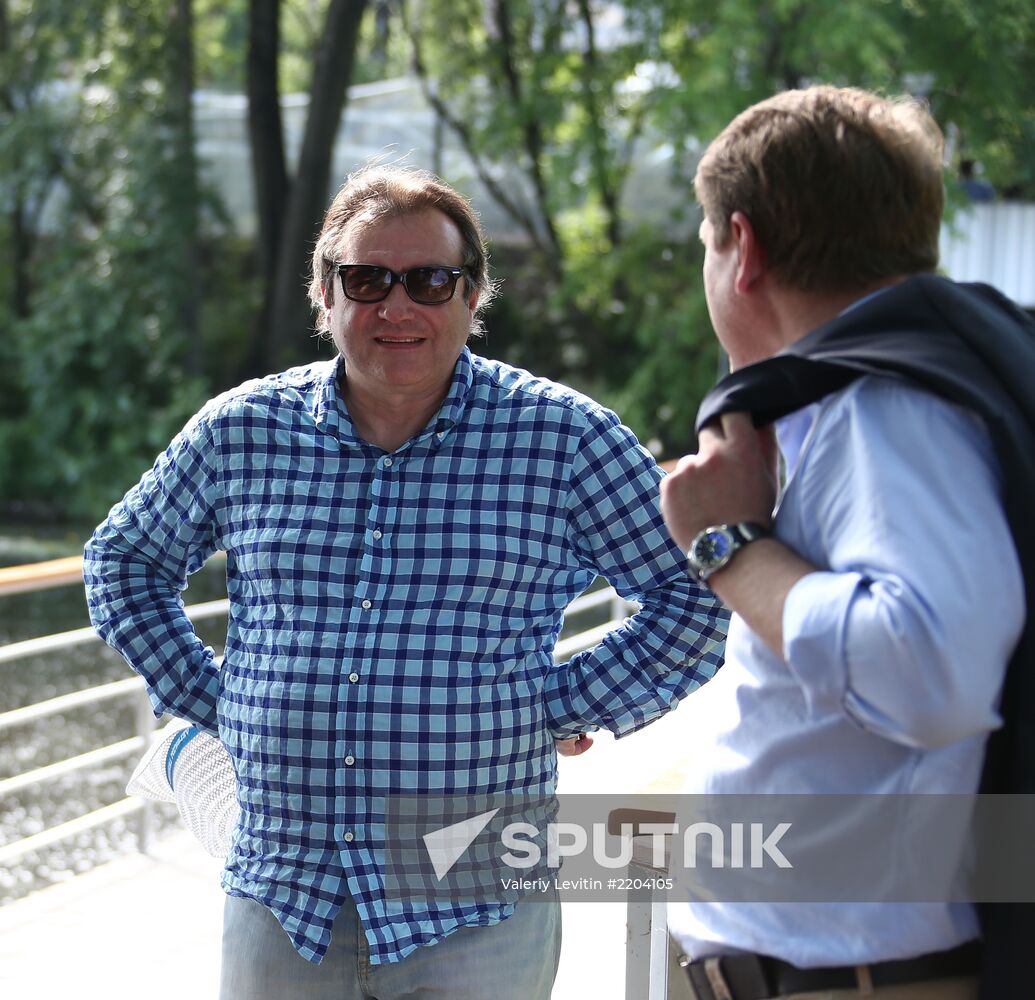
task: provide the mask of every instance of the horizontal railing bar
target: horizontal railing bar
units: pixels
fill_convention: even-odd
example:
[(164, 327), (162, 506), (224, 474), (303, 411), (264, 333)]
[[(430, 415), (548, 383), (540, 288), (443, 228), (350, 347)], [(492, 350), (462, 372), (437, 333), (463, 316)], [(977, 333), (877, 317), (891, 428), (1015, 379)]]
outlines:
[[(0, 648), (0, 664), (29, 656), (75, 646), (83, 643), (98, 640), (93, 628), (85, 628), (10, 644)], [(608, 604), (618, 597), (611, 587), (583, 595), (571, 603), (566, 610), (566, 614), (570, 615)], [(230, 603), (227, 598), (189, 606), (185, 609), (192, 620), (201, 620), (229, 613)]]
[(565, 615), (569, 616), (598, 607), (607, 605), (618, 599), (618, 595), (612, 587), (602, 589), (584, 594), (569, 604), (565, 611)]
[(142, 750), (147, 746), (147, 742), (143, 737), (137, 736), (49, 765), (0, 781), (0, 797), (20, 790), (26, 787), (54, 779), (125, 756), (130, 753)]
[(596, 645), (610, 632), (621, 624), (623, 620), (613, 620), (604, 624), (562, 640), (556, 644), (553, 655), (555, 661), (563, 661), (577, 653)]
[(21, 658), (65, 648), (69, 648), (99, 639), (92, 626), (78, 629), (8, 644), (0, 648), (0, 663), (10, 662)]
[[(142, 683), (140, 677), (131, 677), (123, 680), (87, 689), (0, 714), (0, 731), (13, 726), (35, 721), (50, 715), (127, 694), (138, 689)], [(562, 660), (597, 643), (610, 631), (622, 622), (616, 619), (594, 628), (562, 640), (555, 646), (554, 659)], [(195, 606), (187, 610), (199, 617), (225, 612), (229, 606), (226, 599)], [(586, 596), (598, 599), (593, 603), (605, 603), (595, 594)], [(608, 600), (614, 600), (613, 590), (608, 596)], [(569, 608), (575, 608), (579, 601), (575, 601)], [(0, 658), (5, 651), (10, 646), (0, 650)], [(76, 630), (80, 632), (92, 632), (92, 630)], [(64, 633), (65, 637), (74, 633)]]
[(0, 595), (40, 590), (75, 583), (82, 581), (82, 556), (74, 556), (25, 565), (0, 568)]
[[(74, 556), (40, 563), (0, 568), (0, 595), (47, 588), (82, 581), (82, 557)], [(568, 613), (574, 613), (604, 604), (616, 596), (614, 590), (609, 587), (580, 596), (569, 606)], [(222, 601), (214, 601), (187, 608), (191, 617), (203, 617), (207, 614), (225, 613), (229, 603)], [(218, 605), (219, 610), (208, 610)], [(76, 633), (63, 633), (70, 636)]]
[(0, 847), (0, 865), (7, 864), (13, 859), (44, 848), (122, 817), (131, 815), (151, 805), (143, 800), (126, 798), (72, 820), (23, 839), (9, 843)]
[(23, 707), (0, 715), (0, 731), (21, 724), (36, 721), (47, 716), (144, 690), (143, 681), (139, 676), (133, 676), (122, 680), (63, 695), (41, 702)]
[[(93, 628), (87, 627), (65, 632), (9, 644), (0, 648), (0, 664), (30, 656), (72, 647), (86, 643), (100, 640)], [(226, 598), (189, 606), (185, 609), (191, 620), (201, 620), (229, 613), (229, 602)]]
[[(83, 582), (83, 557), (78, 555), (56, 559), (0, 568), (0, 595), (34, 591)], [(212, 559), (225, 558), (225, 553), (220, 551), (213, 554)]]
[(221, 615), (228, 614), (230, 609), (230, 600), (225, 598), (215, 600), (194, 605), (189, 605), (185, 609), (191, 620), (201, 620)]
[[(0, 648), (0, 664), (27, 657), (99, 640), (93, 628), (88, 627), (9, 644)], [(597, 607), (606, 605), (617, 599), (617, 594), (612, 588), (602, 590), (583, 595), (571, 603), (565, 611), (568, 616)], [(228, 614), (230, 609), (230, 601), (224, 598), (189, 606), (185, 610), (192, 621)]]

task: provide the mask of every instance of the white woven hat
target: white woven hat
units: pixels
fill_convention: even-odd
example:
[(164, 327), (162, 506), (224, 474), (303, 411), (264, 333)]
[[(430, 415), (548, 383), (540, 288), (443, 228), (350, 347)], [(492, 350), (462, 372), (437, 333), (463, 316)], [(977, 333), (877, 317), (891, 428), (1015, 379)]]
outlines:
[(202, 844), (210, 855), (226, 858), (239, 815), (239, 808), (236, 797), (236, 778), (229, 755), (217, 737), (180, 720), (176, 720), (157, 734), (154, 742), (134, 769), (126, 788), (128, 794), (155, 801), (175, 802), (187, 828)]

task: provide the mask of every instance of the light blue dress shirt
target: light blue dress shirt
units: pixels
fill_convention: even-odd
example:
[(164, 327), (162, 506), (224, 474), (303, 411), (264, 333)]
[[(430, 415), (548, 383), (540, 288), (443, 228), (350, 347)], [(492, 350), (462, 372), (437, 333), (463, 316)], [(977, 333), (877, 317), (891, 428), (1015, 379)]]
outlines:
[[(513, 911), (513, 905), (388, 904), (384, 890), (384, 796), (391, 794), (553, 794), (557, 777), (553, 738), (600, 725), (624, 735), (656, 718), (715, 673), (728, 615), (686, 576), (684, 556), (668, 537), (658, 509), (658, 466), (614, 414), (573, 390), (463, 351), (444, 404), (428, 426), (389, 455), (358, 437), (337, 389), (340, 361), (318, 364), (250, 383), (210, 401), (112, 512), (87, 545), (85, 570), (92, 621), (145, 679), (154, 708), (218, 731), (235, 765), (242, 813), (222, 882), (228, 893), (255, 897), (272, 910), (304, 958), (320, 961), (343, 898), (355, 899), (375, 963), (393, 961), (465, 925), (495, 923)], [(565, 609), (599, 574), (642, 608), (595, 647), (555, 667), (552, 656)], [(187, 578), (218, 548), (226, 552), (230, 615), (223, 663), (196, 636), (179, 599)]]
[[(784, 658), (777, 656), (734, 614), (722, 671), (680, 709), (692, 754), (684, 790), (696, 793), (882, 794), (971, 793), (977, 790), (987, 736), (1001, 723), (996, 707), (1008, 660), (1023, 626), (1025, 611), (1021, 571), (1000, 500), (1000, 478), (988, 434), (974, 416), (927, 393), (890, 379), (868, 377), (778, 422), (778, 436), (788, 475), (775, 520), (775, 537), (820, 569), (796, 583), (783, 611)], [(684, 952), (694, 958), (740, 950), (770, 955), (803, 967), (855, 965), (944, 950), (978, 936), (976, 916), (970, 904), (669, 903), (669, 927)], [(918, 846), (905, 830), (888, 830), (887, 842), (872, 847), (885, 855), (890, 885), (916, 863)]]

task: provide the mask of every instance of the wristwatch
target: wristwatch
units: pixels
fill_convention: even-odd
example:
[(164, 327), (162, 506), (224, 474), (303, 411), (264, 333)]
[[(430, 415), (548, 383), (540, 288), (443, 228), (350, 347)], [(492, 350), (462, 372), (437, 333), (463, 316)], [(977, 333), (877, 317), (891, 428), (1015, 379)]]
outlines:
[(691, 575), (701, 582), (705, 582), (714, 573), (727, 565), (737, 551), (749, 543), (768, 536), (770, 530), (755, 522), (745, 521), (734, 524), (721, 524), (708, 527), (699, 532), (694, 538), (688, 551), (688, 564)]

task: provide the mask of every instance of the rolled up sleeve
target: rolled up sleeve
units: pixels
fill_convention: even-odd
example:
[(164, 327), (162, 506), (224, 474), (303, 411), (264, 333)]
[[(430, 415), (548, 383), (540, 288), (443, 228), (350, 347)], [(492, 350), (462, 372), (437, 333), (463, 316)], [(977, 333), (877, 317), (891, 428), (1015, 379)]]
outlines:
[(671, 540), (660, 514), (658, 485), (663, 474), (630, 431), (614, 420), (589, 432), (573, 466), (569, 494), (569, 542), (583, 563), (607, 579), (622, 597), (640, 603), (640, 610), (593, 648), (575, 656), (552, 671), (546, 687), (547, 715), (554, 735), (568, 735), (599, 725), (620, 736), (633, 732), (675, 707), (679, 700), (712, 677), (721, 664), (729, 615), (709, 592), (699, 587), (687, 574), (684, 555)]
[(210, 431), (204, 419), (195, 418), (95, 531), (84, 550), (84, 574), (90, 618), (102, 639), (122, 654), (134, 671), (144, 679), (155, 715), (172, 714), (215, 731), (219, 678), (214, 652), (199, 639), (180, 599), (189, 574), (199, 568), (216, 549), (214, 504), (216, 487)]
[(850, 395), (823, 424), (825, 446), (805, 459), (800, 480), (791, 487), (808, 492), (806, 509), (824, 512), (815, 533), (823, 548), (824, 570), (805, 576), (792, 588), (783, 609), (784, 659), (800, 682), (810, 713), (842, 712), (859, 725), (894, 742), (918, 748), (936, 748), (999, 726), (997, 706), (1005, 668), (1024, 622), (1024, 592), (1019, 563), (999, 497), (998, 473), (987, 432), (967, 413), (926, 394), (891, 383)]

